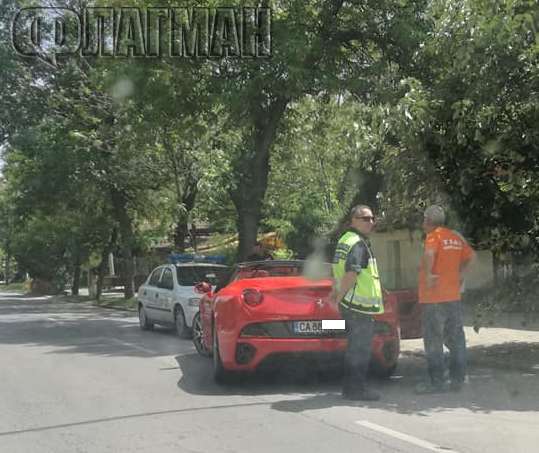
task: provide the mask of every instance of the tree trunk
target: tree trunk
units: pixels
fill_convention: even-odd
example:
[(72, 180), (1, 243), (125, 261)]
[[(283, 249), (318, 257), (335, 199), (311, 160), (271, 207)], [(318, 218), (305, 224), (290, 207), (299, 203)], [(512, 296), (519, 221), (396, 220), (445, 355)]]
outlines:
[(125, 264), (123, 279), (124, 285), (124, 298), (127, 299), (133, 298), (135, 294), (135, 285), (134, 281), (135, 271), (133, 256), (134, 234), (132, 220), (129, 215), (127, 197), (119, 191), (113, 190), (112, 195), (112, 200), (119, 226), (120, 234), (121, 254)]
[[(102, 252), (101, 259), (100, 263), (98, 267), (98, 275), (96, 289), (96, 300), (99, 301), (101, 297), (103, 289), (105, 273), (108, 261), (108, 258), (114, 247), (116, 243), (118, 234), (116, 229), (113, 229), (108, 244)], [(89, 271), (91, 274), (92, 270)]]
[[(333, 259), (335, 248), (340, 237), (349, 226), (349, 213), (354, 206), (361, 204), (368, 205), (376, 215), (379, 208), (379, 204), (377, 195), (383, 186), (383, 176), (375, 171), (370, 172), (366, 171), (361, 171), (358, 176), (358, 189), (356, 193), (344, 214), (338, 221), (337, 225), (328, 235), (328, 243), (325, 250), (326, 259), (331, 260)], [(340, 195), (341, 199), (344, 198), (345, 188), (343, 185)], [(347, 170), (347, 175), (350, 173)]]
[(5, 277), (4, 275), (5, 281), (5, 285), (8, 285), (9, 283), (9, 278), (11, 270), (10, 267), (11, 256), (10, 253), (9, 248), (6, 247), (6, 253), (5, 272)]
[(105, 267), (104, 262), (102, 257), (102, 260), (100, 264), (97, 269), (98, 269), (96, 288), (96, 301), (100, 301), (103, 291), (105, 272)]
[(177, 222), (174, 233), (174, 246), (175, 250), (183, 253), (185, 250), (185, 240), (188, 234), (187, 220), (182, 219)]
[(185, 239), (189, 233), (188, 228), (188, 223), (190, 214), (194, 207), (198, 190), (197, 180), (191, 178), (182, 189), (180, 186), (179, 176), (176, 176), (177, 180), (176, 186), (177, 188), (177, 194), (180, 211), (175, 229), (174, 238), (175, 249), (181, 252), (185, 251)]
[(383, 176), (375, 171), (370, 172), (368, 171), (360, 171), (359, 178), (358, 191), (354, 197), (350, 206), (349, 205), (350, 210), (354, 206), (360, 204), (368, 205), (373, 211), (375, 215), (379, 208), (379, 202), (377, 196), (383, 186)]
[(135, 266), (134, 257), (132, 251), (130, 247), (124, 247), (123, 253), (125, 260), (124, 288), (124, 299), (132, 299), (135, 295), (135, 284), (134, 280), (135, 276)]
[(72, 295), (76, 296), (79, 295), (80, 282), (81, 272), (81, 267), (80, 263), (76, 262), (74, 269), (74, 273), (72, 285)]
[(497, 252), (493, 252), (492, 257), (493, 278), (493, 283), (495, 288), (499, 288), (499, 284), (500, 276), (499, 277), (500, 270), (500, 264)]
[(238, 211), (238, 219), (237, 223), (239, 240), (238, 257), (238, 261), (244, 261), (251, 252), (255, 243), (256, 244), (258, 227), (261, 215), (261, 210), (254, 207), (251, 209), (247, 208)]
[(237, 225), (239, 237), (238, 254), (238, 260), (243, 262), (251, 251), (256, 241), (263, 203), (267, 187), (269, 168), (270, 149), (275, 137), (279, 123), (285, 112), (289, 100), (285, 98), (279, 98), (270, 104), (266, 110), (259, 106), (264, 104), (261, 99), (253, 99), (255, 120), (252, 134), (247, 144), (254, 152), (246, 151), (235, 164), (235, 173), (242, 176), (238, 178), (238, 185), (230, 194), (237, 211)]
[(190, 233), (192, 246), (195, 254), (197, 253), (197, 233), (196, 224), (193, 222), (192, 221)]
[(88, 289), (89, 297), (91, 298), (95, 298), (98, 302), (99, 300), (97, 292), (97, 286), (95, 282), (94, 270), (93, 269), (89, 269), (88, 274)]

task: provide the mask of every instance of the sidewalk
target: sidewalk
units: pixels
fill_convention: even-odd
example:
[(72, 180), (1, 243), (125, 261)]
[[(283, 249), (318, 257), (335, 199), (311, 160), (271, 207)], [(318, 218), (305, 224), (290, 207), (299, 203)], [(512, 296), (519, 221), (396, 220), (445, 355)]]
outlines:
[[(470, 313), (465, 316), (465, 332), (468, 350), (468, 362), (471, 367), (486, 367), (503, 368), (509, 370), (516, 370), (539, 374), (539, 320), (529, 319), (521, 313), (502, 313), (492, 320), (494, 325), (487, 327), (481, 327), (477, 333), (473, 327), (473, 317)], [(402, 340), (401, 349), (403, 356), (424, 356), (423, 339), (415, 340)], [(523, 321), (527, 322), (523, 327)]]

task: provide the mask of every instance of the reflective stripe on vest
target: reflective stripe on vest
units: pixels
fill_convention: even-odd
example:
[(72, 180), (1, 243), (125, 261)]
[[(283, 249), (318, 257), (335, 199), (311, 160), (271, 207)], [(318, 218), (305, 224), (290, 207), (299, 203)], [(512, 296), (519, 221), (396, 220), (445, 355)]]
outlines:
[(352, 247), (360, 241), (363, 241), (369, 254), (368, 266), (359, 272), (354, 287), (350, 289), (341, 302), (342, 305), (353, 310), (365, 313), (376, 314), (380, 314), (384, 312), (381, 287), (376, 260), (372, 254), (366, 242), (355, 232), (349, 231), (342, 236), (337, 244), (333, 266), (333, 273), (338, 285), (345, 274), (346, 259)]

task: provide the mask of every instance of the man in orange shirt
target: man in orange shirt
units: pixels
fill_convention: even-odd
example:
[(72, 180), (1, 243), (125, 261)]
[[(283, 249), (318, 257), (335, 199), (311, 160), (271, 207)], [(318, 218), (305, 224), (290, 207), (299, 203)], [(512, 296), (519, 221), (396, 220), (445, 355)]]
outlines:
[(419, 274), (419, 301), (423, 306), (423, 338), (431, 383), (418, 385), (416, 392), (421, 393), (434, 393), (449, 390), (444, 378), (445, 368), (443, 346), (447, 345), (450, 351), (450, 380), (449, 389), (459, 391), (464, 381), (466, 372), (466, 344), (463, 325), (460, 289), (464, 274), (475, 256), (474, 251), (460, 234), (443, 226), (445, 222), (445, 213), (441, 207), (433, 205), (425, 210), (423, 226), (426, 236)]

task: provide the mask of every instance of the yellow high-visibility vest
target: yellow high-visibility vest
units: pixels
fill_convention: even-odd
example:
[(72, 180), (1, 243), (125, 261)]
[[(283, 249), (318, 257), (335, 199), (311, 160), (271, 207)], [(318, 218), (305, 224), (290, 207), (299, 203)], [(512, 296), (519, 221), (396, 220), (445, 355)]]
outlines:
[(381, 314), (384, 312), (381, 285), (376, 261), (367, 243), (363, 240), (359, 234), (352, 231), (347, 231), (340, 239), (337, 246), (333, 263), (333, 273), (338, 285), (345, 274), (345, 266), (347, 257), (352, 247), (360, 241), (363, 241), (369, 254), (368, 266), (360, 271), (354, 286), (348, 292), (340, 303), (347, 308), (363, 313), (372, 314)]

